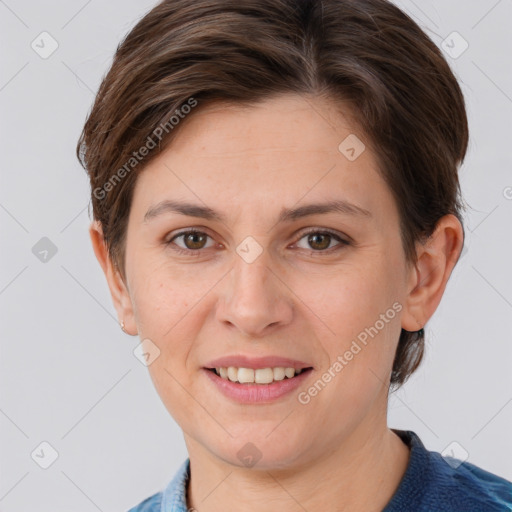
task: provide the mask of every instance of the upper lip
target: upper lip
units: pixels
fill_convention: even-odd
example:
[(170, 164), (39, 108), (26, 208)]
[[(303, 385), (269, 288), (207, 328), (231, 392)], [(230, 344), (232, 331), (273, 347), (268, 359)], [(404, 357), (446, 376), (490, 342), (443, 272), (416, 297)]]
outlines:
[(302, 361), (292, 359), (278, 356), (253, 357), (240, 355), (229, 355), (211, 361), (206, 364), (204, 368), (225, 368), (230, 367), (258, 369), (279, 367), (292, 368), (298, 370), (312, 367), (313, 366)]

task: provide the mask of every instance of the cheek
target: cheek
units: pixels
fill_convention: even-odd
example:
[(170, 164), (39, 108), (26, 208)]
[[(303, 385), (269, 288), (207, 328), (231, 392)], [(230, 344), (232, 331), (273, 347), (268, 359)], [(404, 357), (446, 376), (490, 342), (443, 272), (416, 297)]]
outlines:
[(360, 266), (341, 267), (324, 279), (316, 275), (315, 287), (305, 287), (297, 293), (319, 318), (318, 325), (322, 332), (319, 338), (324, 350), (329, 355), (325, 370), (341, 357), (342, 370), (336, 373), (343, 376), (343, 385), (362, 390), (367, 386), (379, 385), (378, 378), (386, 378), (391, 367), (401, 328), (400, 324), (401, 296), (394, 274), (392, 259), (377, 258), (365, 265), (361, 260)]
[(304, 299), (325, 323), (339, 336), (345, 339), (374, 324), (400, 297), (392, 272), (377, 261), (376, 264), (346, 267), (340, 267), (338, 271), (331, 273), (323, 278), (316, 276), (314, 282), (314, 287), (305, 288), (301, 295)]
[(193, 314), (194, 305), (198, 303), (211, 287), (210, 279), (206, 276), (202, 276), (193, 271), (193, 265), (171, 266), (160, 258), (145, 258), (141, 254), (134, 259), (134, 268), (138, 270), (133, 273), (133, 284), (132, 297), (136, 321), (139, 328), (139, 335), (162, 341), (167, 338), (175, 336), (175, 331), (186, 317)]
[(139, 272), (134, 280), (133, 302), (135, 318), (141, 339), (149, 339), (158, 347), (159, 355), (147, 368), (156, 390), (169, 413), (181, 424), (186, 423), (185, 411), (190, 415), (190, 391), (193, 387), (192, 361), (189, 356), (199, 335), (201, 324), (196, 317), (201, 309), (201, 299), (212, 286), (210, 279), (194, 278), (185, 272), (179, 273), (165, 265), (150, 265), (146, 263), (143, 271)]

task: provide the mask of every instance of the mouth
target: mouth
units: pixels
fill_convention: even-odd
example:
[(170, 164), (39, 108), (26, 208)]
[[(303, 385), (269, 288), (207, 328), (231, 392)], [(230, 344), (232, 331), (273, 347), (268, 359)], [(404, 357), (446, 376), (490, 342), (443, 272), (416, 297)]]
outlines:
[(203, 367), (202, 371), (216, 390), (232, 401), (238, 404), (259, 405), (269, 404), (290, 398), (297, 389), (305, 385), (313, 371), (314, 367), (273, 367), (273, 366), (253, 368), (226, 366), (222, 367)]
[(313, 367), (307, 367), (298, 369), (291, 367), (270, 367), (257, 369), (240, 367), (231, 367), (204, 368), (208, 371), (214, 374), (222, 379), (236, 384), (249, 385), (269, 385), (277, 382), (295, 379), (299, 376), (313, 371)]

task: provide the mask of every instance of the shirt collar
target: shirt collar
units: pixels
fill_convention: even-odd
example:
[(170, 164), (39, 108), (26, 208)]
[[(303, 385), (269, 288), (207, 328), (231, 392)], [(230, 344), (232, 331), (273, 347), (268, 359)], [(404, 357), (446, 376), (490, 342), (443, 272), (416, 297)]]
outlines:
[(161, 508), (159, 512), (188, 512), (187, 503), (187, 488), (190, 477), (190, 460), (188, 457), (182, 464), (171, 481), (164, 490), (162, 498)]

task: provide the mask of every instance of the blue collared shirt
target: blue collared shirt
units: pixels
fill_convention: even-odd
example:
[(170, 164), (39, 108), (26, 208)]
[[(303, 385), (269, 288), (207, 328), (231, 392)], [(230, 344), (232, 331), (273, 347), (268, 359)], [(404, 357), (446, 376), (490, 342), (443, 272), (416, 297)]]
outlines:
[[(505, 480), (470, 463), (442, 457), (439, 453), (427, 450), (415, 432), (392, 429), (411, 449), (409, 462), (398, 488), (382, 512), (431, 512), (435, 511), (452, 512), (512, 512), (512, 482)], [(186, 504), (187, 488), (190, 476), (190, 461), (188, 457), (182, 464), (173, 478), (166, 488), (143, 501), (127, 512), (190, 512)]]

